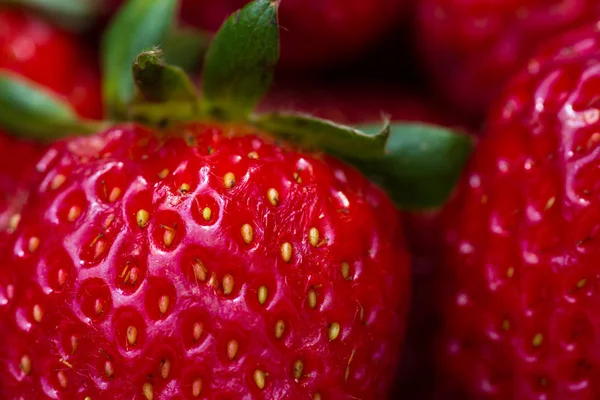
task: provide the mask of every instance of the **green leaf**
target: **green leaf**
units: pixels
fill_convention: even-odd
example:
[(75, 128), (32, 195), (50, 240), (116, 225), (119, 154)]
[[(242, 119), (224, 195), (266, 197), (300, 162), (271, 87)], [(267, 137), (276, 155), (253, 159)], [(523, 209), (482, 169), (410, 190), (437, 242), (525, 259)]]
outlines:
[(101, 13), (101, 0), (0, 0), (0, 5), (6, 4), (23, 6), (41, 13), (45, 15), (50, 20), (66, 28), (78, 30), (89, 28), (90, 24)]
[(134, 83), (131, 71), (131, 66), (137, 55), (143, 51), (160, 44), (166, 36), (174, 19), (177, 6), (177, 0), (130, 0), (123, 5), (106, 32), (102, 45), (103, 83), (103, 91), (105, 106), (111, 117), (120, 118), (126, 116), (126, 105), (134, 98)]
[[(459, 133), (449, 128), (419, 123), (394, 123), (391, 127), (391, 134), (386, 147), (386, 155), (380, 159), (366, 161), (353, 159), (348, 160), (373, 180), (378, 183), (386, 190), (397, 205), (404, 209), (426, 209), (439, 207), (444, 203), (455, 186), (473, 149), (474, 143), (472, 138), (466, 134)], [(371, 125), (360, 127), (366, 132), (371, 133), (375, 132), (376, 127)]]
[(133, 66), (134, 81), (142, 97), (151, 102), (182, 101), (188, 101), (192, 103), (197, 103), (198, 99), (195, 87), (193, 83), (185, 72), (181, 68), (167, 64), (163, 61), (161, 49), (156, 49), (142, 53), (137, 56)]
[(330, 121), (295, 113), (269, 113), (252, 117), (252, 122), (261, 129), (282, 140), (288, 141), (306, 149), (324, 151), (342, 158), (349, 157), (353, 159), (369, 159), (382, 157), (389, 134), (389, 125), (387, 121), (377, 134), (365, 134), (359, 130)]
[(165, 61), (169, 64), (178, 66), (187, 71), (194, 71), (206, 53), (210, 42), (210, 34), (200, 30), (186, 27), (171, 30), (165, 39), (162, 46)]
[(206, 56), (203, 74), (203, 96), (201, 105), (204, 114), (218, 119), (243, 120), (247, 118), (257, 103), (269, 88), (273, 77), (273, 71), (279, 57), (277, 10), (279, 2), (272, 0), (255, 0), (228, 18), (215, 36)]
[(35, 83), (8, 73), (0, 73), (0, 122), (0, 126), (12, 133), (27, 137), (48, 140), (76, 133), (89, 133), (99, 129), (100, 123), (81, 120), (68, 103), (64, 102)]

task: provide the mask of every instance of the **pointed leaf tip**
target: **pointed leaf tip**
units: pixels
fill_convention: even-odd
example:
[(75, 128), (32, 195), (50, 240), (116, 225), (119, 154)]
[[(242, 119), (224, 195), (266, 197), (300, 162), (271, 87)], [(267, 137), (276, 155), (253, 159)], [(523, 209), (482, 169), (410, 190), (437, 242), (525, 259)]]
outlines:
[[(455, 186), (474, 147), (474, 140), (470, 135), (445, 127), (421, 123), (394, 123), (390, 126), (391, 135), (387, 143), (385, 156), (379, 159), (365, 161), (357, 160), (349, 161), (385, 189), (399, 207), (406, 209), (428, 209), (440, 207), (445, 202)], [(375, 125), (361, 126), (364, 131), (373, 133), (379, 130)]]
[(151, 50), (141, 53), (137, 56), (133, 65), (133, 70), (134, 80), (140, 94), (147, 100), (153, 102), (180, 101), (184, 101), (197, 102), (197, 94), (193, 83), (186, 73), (179, 67), (166, 64), (163, 59), (163, 54), (159, 47)]
[(229, 17), (214, 37), (206, 55), (203, 74), (203, 95), (201, 103), (203, 114), (214, 118), (228, 120), (245, 120), (268, 89), (273, 79), (273, 71), (279, 57), (279, 30), (277, 16), (278, 1), (266, 0), (255, 0)]
[(384, 157), (386, 144), (390, 134), (390, 127), (389, 122), (385, 122), (383, 127), (374, 134), (366, 134), (359, 130), (327, 120), (316, 118), (304, 114), (275, 112), (253, 116), (252, 121), (257, 127), (271, 134), (275, 137), (295, 144), (306, 149), (323, 151), (342, 158), (362, 160)]

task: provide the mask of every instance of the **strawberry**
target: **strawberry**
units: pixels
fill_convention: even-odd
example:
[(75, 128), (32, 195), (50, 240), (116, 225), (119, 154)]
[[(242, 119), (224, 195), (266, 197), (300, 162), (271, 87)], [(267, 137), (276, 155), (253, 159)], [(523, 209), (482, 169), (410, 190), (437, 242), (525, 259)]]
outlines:
[[(410, 4), (410, 0), (322, 0), (317, 2), (300, 0), (281, 0), (280, 23), (283, 28), (281, 35), (282, 44), (281, 65), (291, 69), (323, 67), (323, 65), (355, 59), (364, 53), (402, 20), (406, 10)], [(183, 23), (214, 33), (224, 20), (236, 10), (249, 2), (249, 0), (182, 0), (180, 17)], [(109, 9), (115, 9), (123, 0), (109, 1)]]
[(590, 399), (600, 397), (598, 366), (600, 359), (596, 331), (600, 317), (597, 301), (598, 279), (598, 182), (600, 111), (598, 84), (600, 80), (600, 32), (597, 26), (588, 26), (548, 43), (510, 83), (502, 99), (490, 115), (487, 130), (455, 198), (446, 210), (445, 233), (446, 255), (444, 273), (439, 280), (445, 291), (440, 303), (445, 323), (440, 333), (439, 366), (442, 373), (441, 391), (446, 399), (456, 390), (453, 398), (535, 399)]
[(592, 21), (600, 16), (600, 3), (595, 0), (580, 0), (560, 2), (529, 0), (491, 1), (482, 0), (421, 0), (419, 4), (418, 33), (421, 43), (421, 50), (436, 85), (440, 92), (459, 109), (479, 118), (486, 112), (491, 102), (499, 95), (508, 79), (523, 66), (540, 42), (553, 35), (558, 35), (586, 21)]
[[(398, 211), (384, 189), (399, 203), (411, 203), (406, 191), (427, 193), (424, 203), (437, 205), (445, 196), (436, 185), (423, 184), (418, 166), (431, 156), (425, 149), (440, 148), (439, 164), (456, 172), (461, 163), (447, 153), (465, 153), (465, 141), (439, 127), (384, 125), (384, 129), (364, 131), (303, 114), (275, 111), (255, 113), (254, 109), (269, 86), (278, 57), (277, 0), (255, 0), (227, 20), (216, 35), (205, 58), (201, 97), (183, 69), (166, 64), (155, 44), (162, 42), (171, 28), (167, 22), (176, 10), (176, 0), (130, 0), (114, 19), (103, 40), (103, 95), (109, 117), (100, 123), (71, 115), (60, 101), (0, 80), (0, 103), (13, 112), (0, 115), (0, 126), (8, 124), (21, 135), (56, 139), (37, 163), (26, 202), (13, 210), (9, 227), (2, 232), (0, 255), (0, 342), (8, 344), (0, 349), (0, 392), (10, 398), (205, 398), (214, 399), (385, 398), (393, 382), (403, 343), (410, 292), (409, 260)], [(378, 180), (379, 188), (364, 175)], [(388, 142), (393, 127), (395, 139)]]
[(0, 8), (0, 71), (8, 71), (27, 78), (43, 86), (72, 104), (80, 115), (90, 118), (100, 118), (102, 111), (98, 66), (88, 60), (93, 59), (75, 36), (54, 26), (40, 18), (21, 10), (10, 8)]
[(79, 138), (53, 145), (38, 165), (40, 186), (21, 213), (21, 222), (10, 244), (11, 261), (5, 265), (2, 289), (5, 298), (3, 340), (12, 344), (1, 352), (3, 374), (2, 391), (8, 397), (51, 390), (68, 397), (119, 398), (152, 391), (156, 397), (191, 397), (246, 393), (263, 398), (321, 396), (327, 398), (383, 396), (392, 379), (402, 333), (408, 273), (405, 249), (391, 244), (400, 242), (397, 211), (383, 193), (354, 170), (332, 159), (286, 149), (262, 138), (260, 132), (250, 132), (211, 124), (178, 127), (163, 140), (155, 132), (134, 126), (122, 126), (90, 138)]

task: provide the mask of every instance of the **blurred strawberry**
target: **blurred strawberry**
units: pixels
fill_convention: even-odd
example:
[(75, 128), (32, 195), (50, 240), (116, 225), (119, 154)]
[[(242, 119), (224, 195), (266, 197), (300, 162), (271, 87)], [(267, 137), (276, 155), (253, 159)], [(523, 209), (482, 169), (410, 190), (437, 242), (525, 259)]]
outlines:
[(421, 41), (421, 50), (439, 91), (458, 109), (480, 118), (502, 88), (509, 77), (521, 67), (538, 44), (550, 36), (559, 34), (583, 22), (600, 18), (600, 2), (593, 0), (542, 1), (538, 0), (421, 0), (419, 6), (418, 25), (418, 36)]

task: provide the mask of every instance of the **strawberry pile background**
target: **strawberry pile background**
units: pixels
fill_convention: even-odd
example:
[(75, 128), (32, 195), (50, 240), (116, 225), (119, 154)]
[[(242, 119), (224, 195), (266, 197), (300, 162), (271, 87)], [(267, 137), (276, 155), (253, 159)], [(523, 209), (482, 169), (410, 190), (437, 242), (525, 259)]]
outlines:
[[(600, 2), (593, 0), (554, 1), (524, 0), (281, 0), (280, 19), (282, 30), (281, 62), (276, 71), (275, 82), (260, 108), (267, 111), (276, 108), (312, 113), (317, 116), (347, 123), (378, 122), (385, 113), (394, 120), (431, 122), (456, 128), (476, 137), (485, 136), (487, 116), (506, 90), (508, 80), (527, 67), (530, 58), (540, 46), (578, 27), (592, 27), (600, 17)], [(82, 28), (64, 29), (56, 25), (52, 11), (42, 14), (28, 8), (0, 3), (0, 69), (32, 80), (72, 104), (81, 117), (99, 119), (102, 112), (99, 55), (101, 34), (120, 5), (118, 0), (99, 2), (100, 11)], [(412, 266), (413, 299), (402, 364), (392, 398), (423, 399), (437, 395), (443, 398), (464, 398), (465, 393), (446, 395), (439, 388), (435, 361), (439, 343), (435, 339), (442, 317), (435, 305), (440, 291), (438, 276), (442, 262), (442, 231), (438, 209), (407, 213), (405, 227), (413, 258)], [(12, 203), (5, 200), (14, 196), (25, 169), (21, 167), (42, 154), (42, 145), (22, 141), (2, 133), (0, 137), (0, 225), (10, 217)], [(229, 14), (246, 3), (242, 0), (182, 0), (180, 24), (214, 33)], [(200, 61), (189, 69), (195, 75), (201, 75)], [(496, 398), (518, 398), (510, 391)]]

